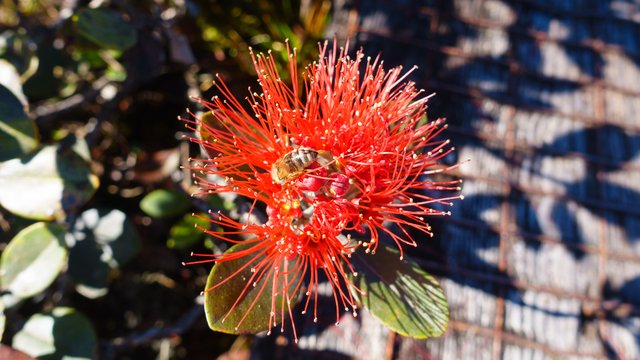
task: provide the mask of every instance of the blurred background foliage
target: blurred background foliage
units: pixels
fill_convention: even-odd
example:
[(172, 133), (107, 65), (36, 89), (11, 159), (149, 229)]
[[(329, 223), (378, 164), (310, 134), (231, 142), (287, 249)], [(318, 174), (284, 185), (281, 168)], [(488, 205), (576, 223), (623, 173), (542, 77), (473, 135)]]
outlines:
[(233, 199), (190, 195), (195, 192), (187, 165), (190, 158), (203, 156), (183, 138), (189, 135), (176, 117), (194, 106), (189, 96), (210, 97), (213, 74), (219, 73), (237, 96), (244, 96), (249, 85), (256, 86), (248, 46), (258, 52), (273, 49), (279, 68), (286, 69), (285, 39), (297, 50), (299, 62), (305, 65), (317, 57), (317, 42), (324, 38), (332, 2), (319, 0), (265, 1), (148, 0), (126, 1), (4, 1), (0, 3), (0, 229), (0, 333), (2, 337), (0, 359), (25, 355), (52, 359), (65, 357), (114, 359), (167, 358), (209, 359), (228, 351), (243, 352), (248, 338), (213, 333), (208, 329), (198, 297), (205, 284), (210, 265), (182, 267), (191, 251), (202, 252), (225, 247), (195, 228), (196, 224), (207, 228), (208, 223), (190, 213), (205, 215), (207, 210), (237, 210)]

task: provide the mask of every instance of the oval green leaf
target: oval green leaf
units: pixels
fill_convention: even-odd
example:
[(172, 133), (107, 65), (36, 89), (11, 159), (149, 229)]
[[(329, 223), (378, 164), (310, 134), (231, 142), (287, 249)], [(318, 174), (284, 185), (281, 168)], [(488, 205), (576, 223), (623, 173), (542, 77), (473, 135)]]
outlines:
[(91, 323), (85, 316), (71, 308), (57, 307), (50, 312), (35, 314), (27, 321), (22, 329), (14, 336), (12, 344), (14, 348), (34, 357), (45, 359), (96, 359), (97, 340), (95, 332)]
[(191, 214), (186, 214), (184, 217), (171, 227), (169, 237), (167, 241), (167, 248), (187, 249), (193, 246), (204, 238), (205, 233), (199, 228), (209, 228), (209, 223), (207, 219), (209, 215), (205, 213), (199, 213), (198, 216)]
[(75, 62), (65, 50), (56, 48), (53, 44), (44, 42), (39, 44), (37, 48), (37, 70), (23, 84), (23, 90), (27, 97), (33, 101), (45, 100), (51, 98), (65, 97), (61, 94), (61, 90), (66, 87), (65, 92), (69, 95), (72, 88), (76, 87), (81, 80), (73, 77), (65, 76), (61, 77), (56, 75), (56, 69), (67, 69), (76, 66), (81, 61)]
[(158, 218), (165, 218), (177, 216), (185, 213), (191, 206), (189, 198), (183, 193), (174, 190), (158, 189), (148, 194), (141, 200), (140, 205), (141, 210), (151, 217)]
[(27, 106), (28, 102), (26, 97), (23, 92), (22, 85), (22, 81), (20, 75), (12, 63), (4, 59), (0, 59), (0, 85), (5, 87), (14, 94), (14, 96), (24, 105), (22, 106)]
[[(34, 40), (35, 36), (33, 31), (28, 31), (22, 27), (12, 27), (14, 30), (4, 27), (1, 36), (2, 40), (1, 49), (3, 59), (9, 62), (18, 74), (22, 82), (32, 76), (38, 67), (38, 59), (36, 55), (36, 50), (42, 42), (38, 44)], [(2, 5), (3, 15), (13, 10), (8, 10), (6, 5)], [(4, 78), (1, 83), (11, 89), (11, 87), (6, 85)], [(22, 96), (16, 94), (19, 98)]]
[(370, 313), (391, 329), (401, 335), (421, 339), (440, 336), (445, 332), (449, 317), (448, 305), (445, 295), (436, 279), (420, 268), (418, 264), (406, 259), (400, 260), (398, 250), (383, 245), (379, 245), (375, 255), (365, 255), (357, 252), (352, 255), (352, 264), (359, 275), (352, 278), (353, 283), (367, 294), (361, 298), (362, 305), (368, 309)]
[(137, 35), (135, 29), (128, 23), (124, 19), (121, 14), (114, 10), (106, 8), (85, 8), (80, 11), (74, 19), (76, 23), (79, 33), (85, 38), (102, 47), (112, 49), (123, 51), (131, 47), (136, 43)]
[(4, 161), (24, 155), (34, 150), (37, 144), (37, 134), (34, 122), (28, 116), (25, 111), (24, 105), (16, 95), (5, 86), (0, 85), (0, 145), (0, 161)]
[(35, 295), (48, 287), (58, 275), (65, 263), (67, 253), (64, 244), (65, 230), (59, 225), (41, 222), (32, 225), (22, 230), (12, 239), (3, 252), (0, 261), (0, 284), (2, 291), (8, 291), (16, 297), (25, 298)]
[(30, 155), (0, 163), (0, 205), (14, 214), (27, 218), (39, 220), (51, 220), (67, 213), (82, 205), (91, 197), (98, 187), (99, 181), (98, 177), (92, 173), (86, 160), (70, 147), (49, 145)]
[[(247, 255), (235, 260), (219, 262), (214, 265), (209, 275), (206, 286), (204, 297), (206, 318), (209, 326), (212, 330), (235, 334), (247, 334), (270, 330), (269, 322), (273, 292), (274, 270), (279, 264), (271, 264), (267, 269), (268, 273), (253, 285), (248, 282), (254, 282), (253, 276), (257, 273), (251, 272), (251, 267), (266, 258), (258, 250), (252, 251), (253, 244), (240, 243), (227, 250), (225, 254), (229, 255), (243, 251), (247, 251)], [(299, 297), (292, 293), (299, 279), (293, 279), (294, 271), (288, 271), (288, 292), (291, 296), (290, 300), (292, 308)], [(279, 310), (283, 300), (284, 281), (278, 281), (278, 286), (275, 298), (275, 303)], [(293, 270), (294, 262), (286, 261), (285, 265), (289, 270)]]
[(141, 242), (133, 224), (129, 221), (124, 213), (119, 210), (95, 209), (88, 209), (82, 213), (74, 223), (72, 231), (69, 252), (69, 273), (76, 282), (78, 292), (87, 297), (94, 298), (106, 294), (109, 274), (113, 271), (132, 259), (139, 251), (141, 247)]

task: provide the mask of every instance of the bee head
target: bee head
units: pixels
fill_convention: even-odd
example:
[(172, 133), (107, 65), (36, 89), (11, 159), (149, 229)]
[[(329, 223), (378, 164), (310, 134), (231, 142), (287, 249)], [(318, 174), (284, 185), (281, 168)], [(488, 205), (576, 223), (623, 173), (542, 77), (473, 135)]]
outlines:
[(274, 181), (283, 184), (287, 175), (286, 169), (280, 166), (279, 167), (277, 163), (274, 163), (271, 168), (271, 176)]

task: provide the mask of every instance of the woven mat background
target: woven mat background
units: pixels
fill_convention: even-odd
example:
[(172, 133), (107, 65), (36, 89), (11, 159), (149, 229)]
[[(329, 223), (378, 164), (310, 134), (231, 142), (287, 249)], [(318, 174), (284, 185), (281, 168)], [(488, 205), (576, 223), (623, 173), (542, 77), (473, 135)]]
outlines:
[(357, 319), (345, 316), (340, 327), (304, 322), (299, 347), (273, 345), (281, 358), (362, 359), (561, 359), (640, 358), (640, 1), (606, 0), (400, 0), (338, 1), (331, 32), (350, 39), (372, 56), (381, 52), (386, 66), (420, 67), (412, 77), (423, 89), (437, 93), (430, 106), (430, 118), (447, 117), (450, 125), (448, 134), (459, 151), (448, 162), (471, 160), (456, 174), (463, 178), (465, 200), (455, 205), (452, 218), (436, 221), (436, 240), (421, 247), (423, 265), (441, 278), (451, 306), (452, 321), (445, 337), (423, 341), (402, 338), (388, 331), (365, 313)]

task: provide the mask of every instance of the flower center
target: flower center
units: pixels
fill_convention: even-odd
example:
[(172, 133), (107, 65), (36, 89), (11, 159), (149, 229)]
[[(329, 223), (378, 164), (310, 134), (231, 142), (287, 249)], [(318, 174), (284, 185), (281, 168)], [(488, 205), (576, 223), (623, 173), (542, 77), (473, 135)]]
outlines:
[[(332, 239), (338, 237), (351, 221), (358, 218), (357, 207), (350, 201), (360, 196), (362, 186), (356, 181), (349, 177), (344, 167), (333, 154), (324, 150), (317, 150), (306, 147), (299, 147), (283, 155), (272, 165), (271, 174), (273, 181), (283, 187), (286, 198), (280, 200), (276, 209), (268, 208), (269, 222), (287, 225), (294, 237), (304, 238), (308, 237), (322, 244), (328, 238)], [(298, 246), (302, 242), (290, 240), (297, 243), (294, 250), (300, 252), (305, 251), (305, 246)]]

